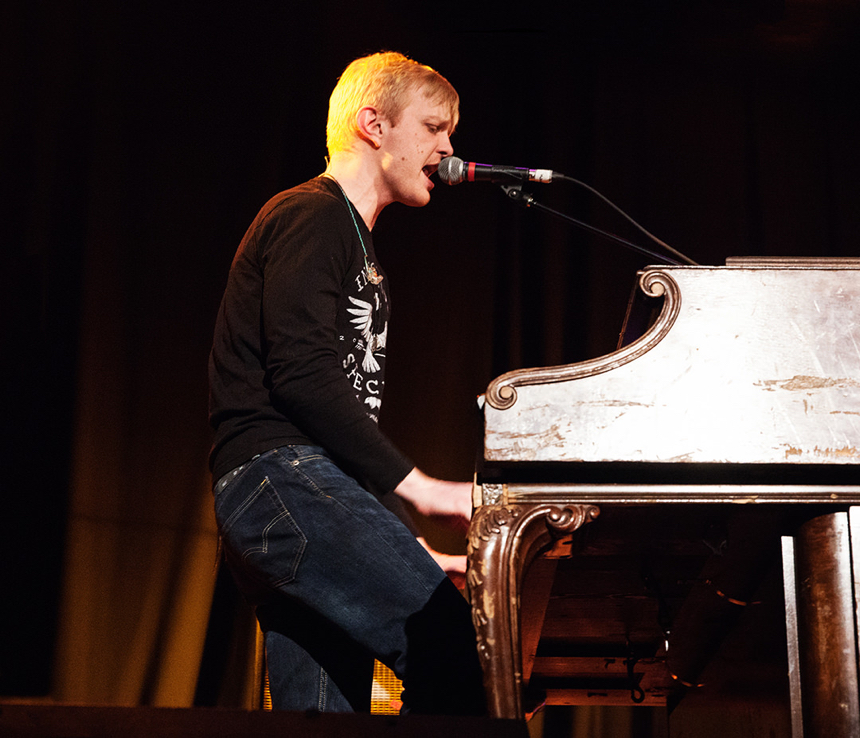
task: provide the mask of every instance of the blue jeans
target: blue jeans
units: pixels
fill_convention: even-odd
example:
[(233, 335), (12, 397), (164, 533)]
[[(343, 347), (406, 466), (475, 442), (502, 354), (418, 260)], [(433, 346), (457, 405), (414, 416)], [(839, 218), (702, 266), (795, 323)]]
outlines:
[(276, 448), (254, 459), (215, 494), (215, 510), (228, 564), (244, 596), (256, 606), (258, 619), (266, 635), (267, 663), (274, 706), (279, 709), (341, 711), (369, 710), (373, 658), (385, 663), (404, 683), (404, 712), (479, 715), (485, 711), (481, 672), (468, 603), (402, 522), (331, 460), (323, 449), (309, 445)]

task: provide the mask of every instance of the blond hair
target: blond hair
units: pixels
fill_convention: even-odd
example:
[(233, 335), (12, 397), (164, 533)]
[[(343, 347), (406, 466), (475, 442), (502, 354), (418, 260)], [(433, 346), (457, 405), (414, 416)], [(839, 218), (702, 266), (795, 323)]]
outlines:
[(364, 106), (373, 106), (396, 126), (403, 109), (408, 105), (412, 91), (421, 90), (427, 98), (448, 109), (451, 133), (456, 126), (458, 119), (459, 96), (451, 84), (441, 75), (430, 67), (416, 62), (397, 52), (381, 52), (357, 59), (348, 65), (339, 79), (330, 98), (327, 126), (327, 144), (329, 155), (350, 148), (358, 133), (356, 114)]

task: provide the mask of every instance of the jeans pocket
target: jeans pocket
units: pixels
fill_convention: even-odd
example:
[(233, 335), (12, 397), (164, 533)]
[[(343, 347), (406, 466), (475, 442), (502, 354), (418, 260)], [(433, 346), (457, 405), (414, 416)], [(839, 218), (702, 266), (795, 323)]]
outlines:
[(222, 494), (224, 498), (216, 502), (216, 516), (228, 558), (233, 566), (237, 567), (254, 579), (275, 587), (286, 584), (294, 580), (308, 540), (267, 476), (247, 495), (240, 479), (228, 486)]

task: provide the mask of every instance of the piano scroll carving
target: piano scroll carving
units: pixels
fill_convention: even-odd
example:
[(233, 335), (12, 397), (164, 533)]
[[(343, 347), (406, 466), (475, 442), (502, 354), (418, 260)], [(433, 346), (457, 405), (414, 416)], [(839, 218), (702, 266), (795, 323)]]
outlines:
[(645, 354), (655, 346), (666, 336), (679, 314), (681, 302), (681, 294), (677, 283), (670, 274), (660, 269), (652, 269), (640, 274), (639, 287), (650, 298), (664, 297), (663, 309), (651, 329), (631, 344), (617, 351), (593, 360), (558, 366), (536, 369), (524, 369), (512, 371), (498, 377), (489, 385), (486, 395), (487, 403), (498, 410), (508, 409), (516, 403), (517, 397), (516, 387), (560, 382), (598, 374), (615, 369)]

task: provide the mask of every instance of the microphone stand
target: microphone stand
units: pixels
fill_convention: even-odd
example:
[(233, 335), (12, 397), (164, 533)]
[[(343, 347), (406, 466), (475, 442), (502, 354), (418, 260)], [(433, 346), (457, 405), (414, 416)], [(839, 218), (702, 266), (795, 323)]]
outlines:
[(562, 219), (579, 227), (590, 233), (604, 238), (619, 244), (627, 248), (655, 259), (660, 263), (666, 263), (672, 265), (683, 265), (681, 262), (664, 255), (651, 251), (618, 236), (587, 224), (559, 211), (553, 209), (536, 201), (530, 193), (523, 192), (521, 183), (513, 185), (500, 185), (509, 198), (519, 203), (525, 207), (533, 207)]

